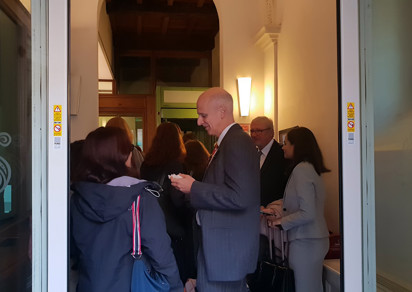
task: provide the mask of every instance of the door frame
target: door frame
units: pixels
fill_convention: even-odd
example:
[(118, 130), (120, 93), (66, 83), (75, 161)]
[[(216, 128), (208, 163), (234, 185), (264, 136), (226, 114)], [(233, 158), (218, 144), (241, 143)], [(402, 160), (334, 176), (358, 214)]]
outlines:
[[(71, 110), (68, 106), (69, 62), (69, 29), (70, 25), (69, 14), (70, 9), (68, 0), (61, 0), (57, 1), (45, 1), (46, 8), (47, 32), (46, 46), (47, 50), (47, 77), (46, 81), (47, 91), (47, 101), (46, 110), (47, 114), (46, 129), (43, 133), (47, 133), (47, 258), (47, 291), (57, 291), (66, 290), (68, 286), (68, 211), (69, 191), (68, 160), (68, 143), (69, 131), (68, 114)], [(60, 126), (61, 131), (57, 132), (53, 129), (56, 125)], [(55, 106), (60, 106), (61, 116), (55, 113), (59, 111)]]
[[(341, 291), (376, 291), (375, 219), (374, 207), (373, 174), (373, 137), (371, 141), (372, 129), (368, 127), (371, 117), (371, 105), (365, 96), (365, 74), (366, 68), (364, 50), (366, 39), (364, 39), (367, 19), (367, 0), (346, 0), (338, 2), (337, 6), (339, 23), (338, 28), (340, 34), (339, 43), (339, 67), (340, 81), (339, 85), (340, 109), (340, 164), (341, 208), (342, 212), (341, 227), (343, 238), (343, 260), (340, 265), (343, 272), (343, 281), (341, 278)], [(354, 123), (355, 127), (351, 127), (348, 123)], [(348, 107), (354, 106), (353, 110)]]

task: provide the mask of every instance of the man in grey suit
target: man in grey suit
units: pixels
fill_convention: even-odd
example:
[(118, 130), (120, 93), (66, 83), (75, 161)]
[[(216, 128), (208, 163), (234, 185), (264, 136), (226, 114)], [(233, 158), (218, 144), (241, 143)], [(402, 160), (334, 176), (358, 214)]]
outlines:
[(218, 137), (217, 150), (213, 153), (202, 182), (196, 181), (190, 176), (181, 174), (182, 178), (172, 178), (172, 185), (189, 196), (192, 206), (197, 210), (196, 219), (201, 231), (201, 237), (198, 255), (198, 269), (197, 288), (199, 292), (230, 291), (248, 291), (245, 276), (256, 269), (259, 244), (259, 210), (260, 200), (259, 165), (256, 149), (249, 135), (243, 131), (241, 127), (234, 122), (233, 111), (233, 100), (230, 94), (221, 88), (212, 88), (202, 93), (197, 102), (198, 124), (204, 127), (209, 134)]

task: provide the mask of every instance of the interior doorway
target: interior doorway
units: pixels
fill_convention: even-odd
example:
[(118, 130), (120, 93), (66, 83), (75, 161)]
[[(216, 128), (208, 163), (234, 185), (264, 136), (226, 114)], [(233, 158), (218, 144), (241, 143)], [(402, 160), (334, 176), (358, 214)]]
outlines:
[[(143, 120), (145, 119), (141, 116), (136, 115), (138, 116), (119, 116), (122, 118), (126, 121), (132, 134), (133, 139), (133, 143), (134, 145), (139, 147), (143, 150), (144, 149), (143, 136), (144, 125)], [(101, 127), (105, 127), (107, 123), (110, 119), (116, 117), (120, 117), (118, 116), (99, 116), (99, 126)]]

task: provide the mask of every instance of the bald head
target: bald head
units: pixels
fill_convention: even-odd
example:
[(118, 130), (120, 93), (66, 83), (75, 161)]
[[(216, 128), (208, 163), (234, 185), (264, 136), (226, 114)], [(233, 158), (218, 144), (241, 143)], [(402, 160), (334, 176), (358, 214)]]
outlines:
[(250, 129), (251, 137), (254, 143), (260, 150), (264, 148), (274, 137), (273, 121), (270, 119), (264, 116), (260, 116), (252, 120), (252, 121), (250, 125)]
[(209, 89), (200, 95), (197, 102), (198, 124), (205, 128), (209, 135), (213, 135), (218, 137), (225, 128), (229, 125), (234, 122), (233, 111), (233, 101), (232, 97), (228, 92), (221, 88), (215, 87), (210, 89)]

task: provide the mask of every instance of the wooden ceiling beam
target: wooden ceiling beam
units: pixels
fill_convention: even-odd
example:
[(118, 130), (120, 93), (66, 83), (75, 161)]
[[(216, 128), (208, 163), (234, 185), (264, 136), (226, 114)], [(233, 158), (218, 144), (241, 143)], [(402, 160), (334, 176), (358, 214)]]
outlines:
[(193, 35), (189, 38), (185, 35), (179, 36), (171, 35), (170, 33), (165, 35), (151, 35), (131, 36), (127, 34), (122, 36), (116, 35), (114, 41), (115, 46), (116, 50), (167, 50), (171, 51), (175, 50), (180, 51), (205, 51), (210, 50), (214, 48), (214, 38), (210, 36), (204, 35)]
[(211, 54), (210, 50), (206, 52), (200, 51), (175, 51), (153, 50), (137, 50), (125, 49), (117, 52), (119, 57), (128, 57), (126, 56), (132, 57), (136, 56), (137, 57), (145, 57), (168, 58), (176, 58), (183, 59), (187, 58), (190, 59), (209, 58)]
[(205, 0), (198, 0), (197, 3), (197, 7), (199, 8), (203, 7)]
[(167, 3), (168, 1), (168, 6), (173, 6), (174, 0), (168, 0)]
[[(164, 5), (154, 5), (147, 2), (142, 3), (142, 5), (138, 5), (138, 3), (134, 2), (127, 2), (122, 4), (118, 1), (112, 1), (107, 7), (107, 11), (109, 15), (118, 13), (122, 14), (126, 11), (130, 13), (130, 12), (139, 13), (163, 13), (183, 15), (191, 14), (208, 16), (213, 15), (217, 15), (216, 8), (212, 6), (203, 5), (204, 1), (198, 0), (197, 5), (201, 5), (203, 6), (196, 7), (195, 5), (189, 6), (180, 5), (176, 2), (169, 2), (172, 0), (168, 0), (168, 2), (164, 2)], [(201, 9), (198, 8), (201, 7)]]
[(167, 16), (163, 18), (162, 25), (162, 35), (165, 35), (166, 34), (168, 30), (168, 26), (170, 21), (170, 17), (168, 16)]
[(143, 31), (143, 27), (142, 22), (143, 24), (142, 16), (140, 15), (138, 15), (137, 20), (137, 31), (138, 35), (141, 35)]
[(189, 18), (187, 26), (187, 30), (186, 32), (189, 37), (192, 33), (196, 25), (197, 21), (198, 20), (194, 17), (190, 17), (192, 18)]

